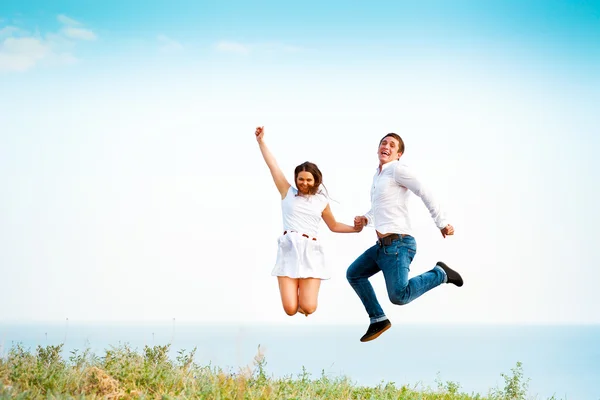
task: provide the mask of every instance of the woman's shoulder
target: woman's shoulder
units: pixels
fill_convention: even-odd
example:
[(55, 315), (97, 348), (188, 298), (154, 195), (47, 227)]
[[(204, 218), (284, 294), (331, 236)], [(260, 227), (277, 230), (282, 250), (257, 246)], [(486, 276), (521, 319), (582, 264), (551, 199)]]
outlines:
[(291, 185), (290, 186), (287, 191), (286, 195), (284, 198), (284, 200), (297, 195), (298, 191), (296, 188)]

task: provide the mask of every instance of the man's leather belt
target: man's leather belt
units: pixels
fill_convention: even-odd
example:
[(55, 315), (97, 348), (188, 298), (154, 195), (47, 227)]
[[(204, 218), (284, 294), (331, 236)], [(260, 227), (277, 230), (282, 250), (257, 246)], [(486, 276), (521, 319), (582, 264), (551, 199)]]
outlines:
[(391, 245), (394, 240), (399, 240), (397, 239), (403, 238), (411, 235), (405, 234), (392, 234), (378, 239), (377, 244), (380, 246), (387, 246)]

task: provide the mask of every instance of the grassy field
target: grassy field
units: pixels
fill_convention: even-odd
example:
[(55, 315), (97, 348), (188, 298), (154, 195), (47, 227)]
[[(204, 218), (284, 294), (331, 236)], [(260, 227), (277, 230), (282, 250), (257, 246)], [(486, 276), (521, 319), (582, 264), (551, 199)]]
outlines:
[(63, 345), (40, 347), (33, 352), (18, 345), (10, 349), (7, 355), (0, 359), (0, 399), (19, 398), (95, 398), (118, 399), (142, 398), (225, 399), (462, 399), (528, 399), (527, 380), (523, 377), (521, 364), (517, 363), (509, 374), (503, 374), (504, 388), (492, 388), (486, 394), (462, 393), (458, 383), (438, 381), (436, 388), (399, 387), (392, 383), (383, 383), (375, 387), (363, 387), (355, 385), (350, 379), (343, 377), (330, 378), (323, 374), (319, 377), (312, 377), (304, 370), (297, 375), (283, 378), (270, 377), (267, 372), (266, 361), (259, 348), (252, 365), (235, 371), (224, 371), (211, 365), (199, 366), (194, 361), (195, 349), (189, 352), (180, 351), (173, 360), (169, 355), (169, 345), (146, 347), (139, 352), (126, 345), (109, 348), (101, 358), (88, 351), (75, 351), (65, 360), (61, 355)]

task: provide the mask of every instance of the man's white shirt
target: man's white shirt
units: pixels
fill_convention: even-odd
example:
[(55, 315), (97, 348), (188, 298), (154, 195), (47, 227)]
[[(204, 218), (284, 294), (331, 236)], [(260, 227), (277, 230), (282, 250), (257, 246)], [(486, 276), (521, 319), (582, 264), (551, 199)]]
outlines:
[(448, 225), (445, 215), (440, 205), (435, 199), (432, 194), (424, 184), (420, 182), (414, 174), (406, 165), (399, 161), (393, 161), (383, 165), (380, 173), (378, 166), (371, 187), (371, 210), (365, 214), (370, 226), (374, 226), (377, 231), (382, 234), (389, 234), (394, 233), (412, 235), (410, 220), (408, 213), (407, 202), (411, 192), (421, 198), (438, 228), (442, 229)]

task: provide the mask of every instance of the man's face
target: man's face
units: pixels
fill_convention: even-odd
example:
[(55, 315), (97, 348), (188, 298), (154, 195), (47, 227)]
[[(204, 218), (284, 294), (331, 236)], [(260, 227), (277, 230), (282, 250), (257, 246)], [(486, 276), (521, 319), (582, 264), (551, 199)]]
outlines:
[(398, 160), (402, 153), (399, 153), (399, 141), (391, 136), (389, 136), (382, 139), (378, 149), (378, 157), (381, 165), (385, 164), (392, 161)]

